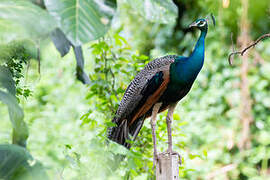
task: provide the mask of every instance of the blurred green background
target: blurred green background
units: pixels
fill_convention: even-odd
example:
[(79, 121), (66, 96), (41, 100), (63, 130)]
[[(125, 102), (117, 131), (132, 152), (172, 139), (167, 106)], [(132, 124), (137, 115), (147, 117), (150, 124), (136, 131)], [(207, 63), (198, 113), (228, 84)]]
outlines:
[[(65, 11), (61, 11), (60, 0), (28, 0), (9, 1), (0, 0), (0, 58), (10, 57), (12, 53), (18, 54), (17, 47), (23, 47), (22, 56), (12, 57), (12, 61), (22, 65), (19, 76), (13, 76), (16, 81), (16, 98), (24, 112), (24, 120), (28, 127), (27, 151), (40, 163), (49, 179), (130, 179), (141, 180), (154, 178), (152, 170), (152, 141), (149, 120), (146, 121), (130, 152), (115, 143), (106, 143), (106, 131), (127, 86), (139, 70), (152, 59), (169, 54), (189, 55), (198, 37), (198, 32), (187, 28), (190, 23), (199, 18), (203, 18), (213, 13), (217, 24), (214, 28), (210, 20), (206, 44), (206, 57), (204, 66), (190, 92), (178, 105), (174, 114), (173, 129), (173, 149), (181, 154), (183, 162), (180, 168), (181, 179), (242, 179), (262, 180), (270, 178), (270, 41), (266, 38), (242, 57), (234, 56), (234, 66), (228, 66), (228, 56), (233, 48), (242, 49), (263, 34), (270, 33), (270, 4), (268, 0), (243, 0), (239, 1), (225, 0), (216, 1), (212, 0), (123, 0), (113, 1), (103, 1), (99, 7), (106, 13), (100, 14), (102, 24), (92, 23), (93, 27), (100, 30), (86, 31), (81, 25), (78, 32), (71, 30), (72, 24), (67, 28), (64, 20)], [(51, 32), (56, 26), (60, 27), (73, 46), (82, 47), (85, 65), (84, 71), (72, 49), (62, 58), (51, 40)], [(7, 107), (0, 100), (0, 144), (11, 144), (14, 134)], [(166, 132), (165, 112), (158, 116), (158, 148), (161, 153), (166, 150), (167, 132)], [(89, 0), (77, 0), (82, 9), (95, 1)], [(108, 10), (107, 3), (115, 11), (112, 18)], [(55, 22), (57, 11), (61, 12), (60, 20)], [(27, 55), (26, 63), (19, 61)], [(127, 156), (123, 161), (119, 160), (121, 155)], [(0, 60), (0, 65), (9, 63)], [(89, 75), (89, 83), (84, 84), (75, 78), (87, 83)], [(76, 14), (83, 19), (84, 14)], [(34, 178), (30, 175), (22, 178)]]

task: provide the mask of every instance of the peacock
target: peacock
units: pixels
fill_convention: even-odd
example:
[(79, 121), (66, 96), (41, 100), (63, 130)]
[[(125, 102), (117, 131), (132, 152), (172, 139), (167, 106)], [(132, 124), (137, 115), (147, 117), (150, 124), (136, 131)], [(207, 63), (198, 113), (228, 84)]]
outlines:
[(166, 118), (168, 138), (168, 147), (167, 152), (173, 154), (172, 146), (171, 125), (173, 118), (173, 113), (178, 102), (184, 97), (185, 97), (190, 90), (198, 74), (203, 67), (205, 54), (205, 40), (208, 29), (208, 23), (207, 19), (199, 19), (189, 25), (189, 28), (195, 27), (199, 29), (201, 33), (193, 51), (189, 57), (174, 55), (169, 55), (155, 59), (148, 63), (134, 78), (127, 88), (116, 112), (116, 114), (112, 121), (116, 125), (108, 128), (108, 138), (124, 146), (129, 149), (131, 145), (128, 140), (135, 140), (143, 125), (145, 119), (151, 116), (151, 123), (154, 152), (154, 160), (157, 160), (156, 139), (156, 117), (158, 113), (168, 109), (167, 117)]

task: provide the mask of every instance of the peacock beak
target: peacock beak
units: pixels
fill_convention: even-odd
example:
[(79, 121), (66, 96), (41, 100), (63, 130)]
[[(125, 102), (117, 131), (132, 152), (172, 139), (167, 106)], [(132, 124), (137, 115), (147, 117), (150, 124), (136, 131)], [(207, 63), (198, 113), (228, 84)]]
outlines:
[(197, 27), (197, 22), (194, 22), (190, 24), (189, 27), (189, 28), (196, 27)]

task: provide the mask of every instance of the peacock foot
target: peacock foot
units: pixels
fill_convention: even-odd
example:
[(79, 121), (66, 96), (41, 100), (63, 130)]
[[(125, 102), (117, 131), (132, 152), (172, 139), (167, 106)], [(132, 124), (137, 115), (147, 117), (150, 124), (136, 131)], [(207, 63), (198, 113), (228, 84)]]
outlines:
[(179, 159), (179, 164), (182, 164), (181, 157), (179, 153), (175, 151), (174, 151), (171, 149), (167, 149), (166, 153), (170, 155), (177, 155)]

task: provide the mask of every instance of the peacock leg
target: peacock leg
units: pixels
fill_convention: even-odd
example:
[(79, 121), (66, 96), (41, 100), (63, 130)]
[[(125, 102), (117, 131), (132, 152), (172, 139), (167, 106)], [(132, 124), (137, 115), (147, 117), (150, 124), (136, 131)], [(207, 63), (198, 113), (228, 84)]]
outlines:
[(168, 148), (167, 152), (171, 154), (173, 154), (172, 147), (172, 138), (171, 129), (171, 125), (173, 118), (173, 113), (176, 106), (176, 104), (173, 104), (169, 106), (167, 115), (166, 120), (167, 125), (168, 141)]
[(153, 161), (153, 169), (155, 166), (156, 161), (158, 161), (157, 151), (156, 144), (156, 128), (155, 130), (156, 124), (156, 117), (160, 108), (162, 104), (163, 103), (156, 103), (153, 108), (152, 111), (151, 121), (152, 135), (154, 149), (153, 156), (154, 154)]

